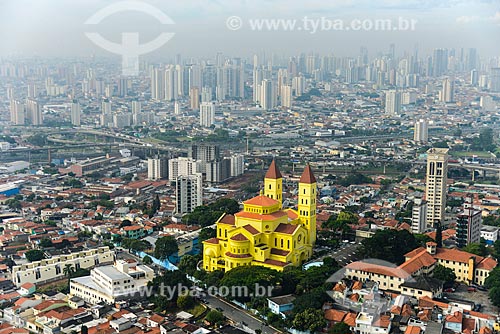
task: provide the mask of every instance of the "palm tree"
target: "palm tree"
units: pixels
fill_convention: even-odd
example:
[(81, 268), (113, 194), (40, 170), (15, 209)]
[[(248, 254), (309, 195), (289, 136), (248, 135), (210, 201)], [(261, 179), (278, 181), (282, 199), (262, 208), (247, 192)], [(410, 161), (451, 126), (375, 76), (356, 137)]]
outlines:
[(75, 270), (72, 264), (65, 264), (64, 268), (63, 269), (63, 273), (68, 279), (68, 286), (69, 288), (69, 284), (71, 277), (75, 272)]

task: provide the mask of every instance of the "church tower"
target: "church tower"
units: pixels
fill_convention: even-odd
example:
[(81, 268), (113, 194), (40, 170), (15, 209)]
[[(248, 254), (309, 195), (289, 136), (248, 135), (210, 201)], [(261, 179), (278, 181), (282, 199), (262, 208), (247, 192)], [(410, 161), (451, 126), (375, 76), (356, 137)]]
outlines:
[(299, 217), (302, 223), (309, 233), (309, 243), (314, 246), (316, 239), (316, 209), (317, 187), (316, 180), (312, 172), (310, 165), (308, 163), (299, 181), (298, 208)]
[(280, 210), (282, 206), (282, 176), (278, 168), (274, 159), (273, 160), (265, 176), (264, 183), (264, 195), (272, 199), (274, 199), (280, 202)]

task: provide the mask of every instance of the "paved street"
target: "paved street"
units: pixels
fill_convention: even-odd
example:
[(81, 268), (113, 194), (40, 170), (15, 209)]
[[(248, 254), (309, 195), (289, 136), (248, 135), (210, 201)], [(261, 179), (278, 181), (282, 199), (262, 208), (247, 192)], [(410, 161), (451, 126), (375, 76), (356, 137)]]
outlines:
[(241, 324), (245, 323), (248, 327), (254, 330), (261, 329), (263, 334), (272, 334), (277, 332), (273, 328), (266, 326), (260, 321), (247, 313), (243, 310), (229, 303), (212, 296), (207, 296), (206, 299), (208, 302), (208, 306), (215, 309), (220, 308), (225, 316), (237, 324)]
[(353, 244), (350, 243), (344, 246), (342, 246), (331, 253), (330, 257), (331, 255), (337, 261), (339, 265), (344, 266), (348, 264), (357, 260), (355, 257), (355, 253), (357, 249), (360, 245), (356, 242), (357, 243)]

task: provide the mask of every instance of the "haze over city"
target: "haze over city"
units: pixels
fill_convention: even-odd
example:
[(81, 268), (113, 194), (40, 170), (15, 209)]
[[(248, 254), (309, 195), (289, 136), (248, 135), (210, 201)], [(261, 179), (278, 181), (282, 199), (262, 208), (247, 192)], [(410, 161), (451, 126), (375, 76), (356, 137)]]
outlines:
[(500, 1), (462, 0), (343, 0), (335, 1), (235, 0), (180, 1), (138, 0), (4, 0), (0, 2), (0, 334), (453, 334), (500, 334), (500, 52)]

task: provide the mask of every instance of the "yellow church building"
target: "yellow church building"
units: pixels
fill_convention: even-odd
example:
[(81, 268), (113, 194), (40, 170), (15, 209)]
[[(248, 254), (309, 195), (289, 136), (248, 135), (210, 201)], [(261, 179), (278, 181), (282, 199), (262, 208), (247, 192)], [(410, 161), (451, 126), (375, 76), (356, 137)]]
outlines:
[(309, 165), (307, 165), (299, 181), (298, 198), (298, 210), (282, 209), (282, 176), (274, 160), (265, 175), (263, 192), (258, 196), (243, 202), (244, 210), (233, 215), (225, 214), (220, 217), (216, 224), (217, 226), (216, 237), (203, 242), (203, 266), (206, 271), (222, 270), (226, 271), (239, 266), (259, 265), (281, 271), (288, 266), (298, 266), (311, 257), (316, 238), (316, 205), (317, 191), (316, 180)]

